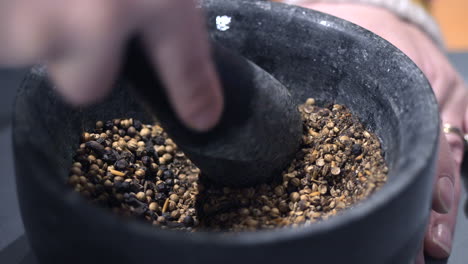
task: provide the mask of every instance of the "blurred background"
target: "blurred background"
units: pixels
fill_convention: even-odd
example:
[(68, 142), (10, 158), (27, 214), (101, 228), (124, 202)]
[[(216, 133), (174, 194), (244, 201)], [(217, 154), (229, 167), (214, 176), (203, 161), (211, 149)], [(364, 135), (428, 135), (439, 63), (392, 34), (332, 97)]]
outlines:
[(468, 1), (464, 0), (433, 0), (432, 12), (438, 21), (442, 29), (444, 37), (445, 37), (447, 46), (450, 51), (468, 51), (468, 20), (466, 16), (468, 9)]
[[(0, 263), (34, 263), (30, 254), (20, 216), (16, 195), (11, 144), (11, 118), (14, 98), (16, 90), (28, 69), (0, 69), (0, 191)], [(435, 0), (431, 10), (439, 23), (446, 41), (449, 59), (468, 82), (468, 20), (466, 16), (468, 9), (468, 0)], [(468, 219), (460, 210), (454, 248), (454, 254), (450, 259), (449, 263), (466, 263), (468, 243)], [(465, 206), (468, 213), (468, 204), (465, 204), (465, 193), (460, 206)]]

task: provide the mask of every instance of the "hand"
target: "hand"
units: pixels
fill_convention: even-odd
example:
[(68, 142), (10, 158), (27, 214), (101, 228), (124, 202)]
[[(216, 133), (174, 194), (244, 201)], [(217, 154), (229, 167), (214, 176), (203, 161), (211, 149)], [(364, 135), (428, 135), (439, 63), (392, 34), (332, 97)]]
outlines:
[[(432, 86), (439, 104), (442, 122), (450, 124), (461, 129), (466, 133), (468, 129), (468, 95), (467, 90), (461, 78), (441, 51), (426, 34), (413, 24), (407, 23), (388, 11), (377, 7), (356, 4), (322, 3), (309, 3), (305, 0), (303, 6), (330, 14), (350, 21), (370, 30), (384, 38), (396, 46), (411, 58), (425, 74)], [(427, 254), (436, 258), (446, 258), (450, 254), (460, 195), (460, 169), (463, 158), (464, 144), (460, 137), (453, 134), (445, 134), (441, 132), (437, 174), (434, 190), (432, 211), (428, 228), (424, 240), (423, 247), (418, 257), (417, 263), (424, 263), (423, 249)]]
[(73, 0), (6, 0), (0, 2), (0, 64), (8, 66), (31, 64), (41, 61), (47, 61), (49, 72), (59, 91), (71, 104), (89, 104), (103, 98), (110, 90), (118, 72), (123, 49), (129, 36), (136, 32), (141, 33), (154, 65), (168, 90), (168, 96), (177, 114), (188, 127), (200, 131), (206, 130), (214, 126), (220, 117), (223, 106), (222, 94), (210, 55), (204, 24), (199, 10), (195, 10), (195, 0), (121, 0), (117, 1)]

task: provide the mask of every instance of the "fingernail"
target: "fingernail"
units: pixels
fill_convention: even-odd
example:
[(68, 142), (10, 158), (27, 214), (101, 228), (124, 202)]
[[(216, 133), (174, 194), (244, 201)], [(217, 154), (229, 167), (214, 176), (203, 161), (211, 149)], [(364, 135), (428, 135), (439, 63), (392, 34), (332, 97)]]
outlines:
[(448, 257), (449, 253), (450, 255), (452, 244), (452, 236), (451, 232), (447, 226), (443, 224), (440, 224), (435, 227), (433, 235), (433, 242), (440, 247), (440, 249), (444, 251)]
[(454, 199), (454, 186), (452, 181), (449, 177), (445, 176), (443, 176), (438, 180), (437, 185), (438, 192), (437, 194), (439, 202), (443, 210), (444, 211), (440, 213), (447, 213), (451, 210)]

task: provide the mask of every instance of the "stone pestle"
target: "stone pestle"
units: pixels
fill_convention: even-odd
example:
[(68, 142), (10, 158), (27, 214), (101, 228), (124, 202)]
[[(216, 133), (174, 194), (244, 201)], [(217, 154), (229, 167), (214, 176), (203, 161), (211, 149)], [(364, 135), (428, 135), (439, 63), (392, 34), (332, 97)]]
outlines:
[(121, 75), (130, 85), (132, 89), (154, 115), (178, 146), (202, 171), (202, 180), (219, 186), (240, 187), (251, 186), (274, 180), (281, 175), (282, 170), (291, 162), (299, 148), (301, 140), (302, 128), (301, 118), (296, 105), (292, 99), (289, 92), (281, 83), (255, 64), (214, 42), (211, 43), (213, 59), (222, 85), (224, 100), (224, 109), (219, 123), (210, 131), (202, 133), (193, 131), (182, 124), (171, 107), (166, 95), (165, 90), (145, 52), (138, 38), (134, 38), (129, 43)]

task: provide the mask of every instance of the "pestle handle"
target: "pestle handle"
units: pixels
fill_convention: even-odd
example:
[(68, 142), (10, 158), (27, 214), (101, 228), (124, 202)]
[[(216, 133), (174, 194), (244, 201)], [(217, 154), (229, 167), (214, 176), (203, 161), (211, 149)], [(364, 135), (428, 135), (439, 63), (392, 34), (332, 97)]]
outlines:
[(241, 126), (251, 115), (251, 108), (242, 106), (250, 105), (255, 92), (250, 81), (253, 79), (252, 72), (246, 67), (247, 61), (241, 57), (234, 54), (225, 48), (216, 43), (212, 43), (213, 58), (215, 61), (217, 72), (223, 88), (224, 107), (222, 116), (219, 122), (214, 128), (207, 132), (200, 133), (187, 128), (179, 119), (170, 104), (165, 90), (163, 84), (157, 75), (143, 47), (142, 42), (135, 38), (130, 41), (127, 52), (126, 62), (124, 65), (124, 75), (131, 82), (140, 98), (144, 99), (153, 112), (162, 123), (165, 129), (169, 131), (171, 136), (177, 139), (177, 143), (183, 145), (193, 145), (202, 144), (221, 136), (232, 126)]
[(220, 121), (214, 128), (207, 132), (201, 133), (189, 129), (179, 120), (170, 104), (164, 88), (147, 56), (140, 40), (136, 38), (130, 41), (127, 52), (122, 75), (132, 84), (133, 89), (157, 117), (167, 132), (187, 155), (202, 171), (204, 178), (219, 185), (236, 186), (246, 186), (264, 182), (272, 179), (273, 175), (278, 175), (284, 167), (292, 158), (299, 146), (302, 128), (299, 114), (286, 88), (264, 71), (249, 61), (214, 42), (212, 44), (213, 57), (223, 90), (224, 108)]

